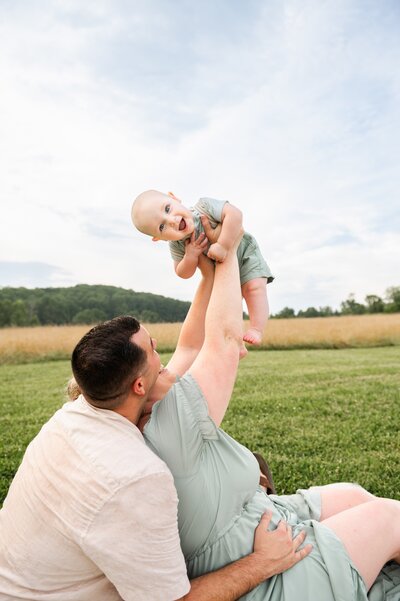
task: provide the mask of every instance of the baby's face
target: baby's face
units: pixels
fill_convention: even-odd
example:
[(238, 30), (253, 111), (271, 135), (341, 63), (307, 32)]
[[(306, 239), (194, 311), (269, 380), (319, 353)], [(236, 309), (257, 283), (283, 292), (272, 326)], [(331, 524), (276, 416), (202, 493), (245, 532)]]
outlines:
[(181, 240), (191, 234), (194, 230), (194, 226), (193, 217), (191, 211), (182, 205), (180, 201), (174, 197), (171, 197), (165, 194), (158, 194), (160, 195), (153, 199), (143, 208), (141, 219), (143, 230), (155, 239), (168, 241)]

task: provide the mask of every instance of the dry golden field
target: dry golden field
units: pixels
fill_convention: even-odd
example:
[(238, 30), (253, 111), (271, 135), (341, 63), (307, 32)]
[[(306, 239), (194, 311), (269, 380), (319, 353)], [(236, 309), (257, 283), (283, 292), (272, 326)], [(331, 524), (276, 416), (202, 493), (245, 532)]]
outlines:
[[(395, 314), (383, 314), (318, 318), (275, 319), (269, 321), (263, 339), (263, 348), (278, 349), (303, 348), (339, 348), (396, 345), (400, 345), (400, 313)], [(91, 326), (46, 326), (27, 328), (7, 328), (0, 330), (0, 362), (4, 363), (44, 359), (45, 358), (68, 358), (76, 342)], [(153, 337), (158, 340), (158, 350), (172, 350), (176, 344), (181, 324), (149, 324), (147, 326)]]
[(267, 348), (335, 348), (381, 346), (400, 345), (400, 312), (392, 314), (356, 315), (316, 318), (275, 319), (269, 321), (264, 334), (263, 344)]

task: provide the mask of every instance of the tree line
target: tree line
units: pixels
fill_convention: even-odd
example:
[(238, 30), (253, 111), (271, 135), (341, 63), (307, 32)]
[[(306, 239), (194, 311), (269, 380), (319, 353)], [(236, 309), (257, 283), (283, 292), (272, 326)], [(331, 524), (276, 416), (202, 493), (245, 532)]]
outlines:
[(323, 317), (339, 315), (357, 315), (379, 313), (391, 313), (400, 312), (400, 286), (396, 287), (391, 287), (386, 290), (384, 298), (379, 297), (378, 295), (370, 294), (365, 297), (365, 303), (356, 302), (354, 294), (350, 294), (347, 300), (343, 301), (340, 306), (340, 310), (333, 310), (330, 306), (326, 306), (317, 308), (312, 306), (304, 310), (300, 310), (296, 313), (294, 309), (286, 307), (279, 312), (271, 316), (272, 318)]
[(143, 322), (183, 322), (191, 303), (149, 293), (137, 292), (119, 287), (100, 285), (77, 285), (72, 287), (58, 288), (37, 288), (33, 289), (5, 287), (0, 289), (0, 327), (13, 326), (84, 324), (97, 323), (124, 314), (129, 314), (133, 315)]
[[(124, 314), (135, 315), (140, 321), (153, 323), (160, 322), (183, 322), (191, 303), (158, 295), (130, 290), (118, 287), (101, 285), (77, 285), (72, 287), (60, 288), (37, 288), (33, 289), (5, 287), (0, 289), (0, 327), (17, 326), (82, 324), (96, 323)], [(340, 310), (334, 310), (329, 306), (316, 308), (312, 307), (297, 312), (288, 306), (270, 317), (275, 318), (320, 317), (339, 315), (358, 315), (368, 313), (400, 312), (400, 286), (388, 288), (384, 298), (374, 295), (366, 295), (364, 304), (357, 302), (353, 294), (341, 303)]]

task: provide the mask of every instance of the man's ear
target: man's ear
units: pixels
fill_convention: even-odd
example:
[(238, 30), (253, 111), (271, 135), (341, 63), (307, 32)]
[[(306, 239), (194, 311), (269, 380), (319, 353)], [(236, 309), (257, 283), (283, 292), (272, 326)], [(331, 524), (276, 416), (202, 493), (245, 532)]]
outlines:
[(152, 237), (152, 241), (155, 242), (159, 241), (161, 239), (154, 237)]
[(144, 396), (146, 393), (143, 377), (139, 375), (139, 377), (135, 379), (133, 383), (131, 385), (131, 389), (133, 393), (137, 396)]

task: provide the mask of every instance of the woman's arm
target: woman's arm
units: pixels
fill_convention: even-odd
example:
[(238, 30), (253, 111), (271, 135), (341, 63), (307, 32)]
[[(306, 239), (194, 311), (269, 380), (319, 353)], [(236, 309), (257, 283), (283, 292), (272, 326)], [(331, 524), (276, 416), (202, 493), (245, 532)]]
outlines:
[(165, 369), (160, 373), (156, 383), (153, 387), (148, 399), (144, 407), (142, 415), (137, 425), (141, 431), (150, 418), (153, 405), (165, 396), (175, 381), (176, 375), (181, 376), (188, 371), (197, 356), (204, 342), (205, 328), (205, 318), (208, 304), (212, 290), (214, 278), (214, 263), (202, 253), (199, 258), (199, 267), (203, 277), (200, 282), (193, 301), (181, 329), (176, 349)]
[[(176, 349), (172, 357), (167, 366), (169, 370), (177, 375), (183, 375), (190, 367), (196, 358), (204, 342), (205, 330), (205, 318), (214, 280), (214, 262), (208, 258), (202, 252), (198, 254), (198, 266), (202, 275), (198, 288), (188, 313), (182, 326)], [(212, 227), (207, 216), (202, 215), (201, 219), (205, 234), (200, 234), (196, 241), (193, 234), (187, 247), (200, 244), (203, 252), (209, 242), (212, 244), (217, 241), (221, 231), (221, 227), (220, 223), (216, 228)]]
[(214, 263), (204, 255), (202, 253), (199, 257), (199, 266), (202, 276), (193, 301), (181, 329), (176, 349), (167, 366), (168, 370), (177, 375), (182, 376), (190, 367), (197, 356), (204, 342), (205, 328), (205, 317), (214, 282)]
[(205, 339), (202, 347), (190, 370), (190, 372), (202, 390), (208, 404), (209, 414), (218, 426), (221, 423), (228, 405), (232, 392), (236, 376), (239, 359), (239, 353), (242, 346), (242, 300), (236, 251), (241, 238), (241, 234), (229, 252), (225, 261), (216, 264), (213, 288), (206, 315), (205, 326)]

